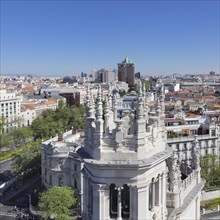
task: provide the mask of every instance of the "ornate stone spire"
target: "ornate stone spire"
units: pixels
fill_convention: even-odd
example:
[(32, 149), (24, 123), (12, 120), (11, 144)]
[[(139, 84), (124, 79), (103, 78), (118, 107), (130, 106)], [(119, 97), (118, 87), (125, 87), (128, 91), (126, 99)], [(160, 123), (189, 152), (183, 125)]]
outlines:
[(99, 85), (98, 90), (96, 102), (97, 102), (96, 105), (96, 119), (98, 120), (102, 120), (103, 110), (102, 105), (103, 105), (102, 101), (101, 86), (102, 85)]
[(109, 109), (112, 110), (112, 90), (111, 85), (110, 83), (108, 90), (108, 97)]
[(139, 89), (138, 87), (139, 91), (139, 97), (142, 97), (142, 85), (141, 80), (139, 80), (138, 85)]
[(90, 92), (90, 101), (88, 107), (88, 117), (94, 118), (95, 116), (95, 115), (94, 100), (92, 95)]
[(161, 125), (161, 111), (160, 100), (158, 96), (156, 106), (156, 117), (158, 126)]
[(88, 85), (86, 92), (85, 102), (86, 110), (86, 116), (88, 117), (89, 112), (90, 98), (90, 89)]
[(164, 89), (164, 85), (165, 84), (161, 83), (161, 115), (164, 116), (165, 116), (165, 106), (164, 102), (165, 100)]
[(143, 98), (142, 93), (142, 84), (140, 79), (138, 83), (139, 94), (137, 108), (137, 117), (138, 119), (143, 118), (144, 114)]
[(113, 110), (114, 112), (114, 120), (117, 120), (117, 98), (115, 93), (114, 98), (113, 103), (114, 101), (113, 105), (114, 104)]
[(137, 117), (138, 119), (142, 119), (144, 117), (144, 113), (143, 100), (141, 96), (138, 101), (137, 110)]
[(144, 95), (146, 91), (146, 87), (144, 82), (142, 88), (143, 95)]
[(104, 130), (107, 135), (109, 128), (109, 106), (108, 99), (106, 96), (105, 100), (104, 113), (105, 122), (104, 120), (104, 129), (106, 130)]
[(141, 82), (141, 81), (140, 79), (141, 86), (140, 84), (141, 88), (142, 92), (141, 90), (142, 98), (144, 107), (145, 109), (145, 84)]
[(156, 109), (156, 115), (159, 117), (161, 114), (161, 109), (159, 97), (157, 98)]

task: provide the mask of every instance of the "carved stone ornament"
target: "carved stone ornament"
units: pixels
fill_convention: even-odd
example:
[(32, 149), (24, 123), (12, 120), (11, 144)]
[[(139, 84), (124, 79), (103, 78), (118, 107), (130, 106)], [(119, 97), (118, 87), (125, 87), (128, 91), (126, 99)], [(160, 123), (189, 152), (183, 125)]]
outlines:
[(123, 139), (123, 135), (122, 131), (117, 131), (115, 135), (115, 140), (117, 144), (118, 144), (122, 143)]

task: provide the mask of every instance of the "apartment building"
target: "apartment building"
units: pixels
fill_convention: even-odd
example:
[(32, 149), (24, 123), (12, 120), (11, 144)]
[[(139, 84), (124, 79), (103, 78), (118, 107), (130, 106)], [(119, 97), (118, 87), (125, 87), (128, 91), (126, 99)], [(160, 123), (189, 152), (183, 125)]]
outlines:
[(203, 156), (210, 154), (220, 155), (220, 142), (218, 126), (212, 122), (207, 123), (203, 117), (203, 124), (201, 119), (200, 121), (198, 116), (193, 118), (184, 120), (165, 118), (165, 125), (167, 132), (167, 144), (171, 147), (177, 152), (179, 158), (180, 158), (191, 165), (191, 152), (193, 148), (193, 142), (195, 138), (195, 134), (197, 137), (198, 143), (200, 150), (200, 155)]
[(12, 90), (2, 89), (0, 89), (0, 116), (6, 119), (6, 125), (4, 126), (4, 130), (6, 130), (6, 131), (11, 128), (20, 126), (20, 105), (21, 97), (17, 96), (16, 92)]

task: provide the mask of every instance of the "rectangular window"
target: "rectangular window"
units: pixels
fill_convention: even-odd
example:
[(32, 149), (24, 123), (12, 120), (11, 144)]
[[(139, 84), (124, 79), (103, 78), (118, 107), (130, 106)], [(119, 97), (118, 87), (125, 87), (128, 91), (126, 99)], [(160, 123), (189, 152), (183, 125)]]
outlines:
[(215, 130), (211, 130), (211, 136), (216, 136), (216, 134)]
[(74, 164), (74, 171), (77, 171), (77, 164)]
[(75, 177), (74, 182), (74, 188), (77, 189), (78, 187), (77, 183), (77, 179)]
[(179, 150), (179, 144), (176, 144), (176, 148), (178, 152)]

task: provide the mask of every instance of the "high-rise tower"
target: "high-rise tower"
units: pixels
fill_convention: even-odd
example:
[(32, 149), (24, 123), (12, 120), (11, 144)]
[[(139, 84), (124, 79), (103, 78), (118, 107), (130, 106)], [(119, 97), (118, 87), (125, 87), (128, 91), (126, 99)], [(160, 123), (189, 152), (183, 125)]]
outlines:
[(130, 62), (126, 56), (125, 60), (120, 63), (118, 63), (118, 81), (122, 81), (127, 82), (130, 87), (134, 86), (134, 75), (135, 77), (134, 70), (135, 72), (134, 68), (134, 64), (131, 60)]

